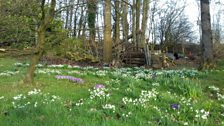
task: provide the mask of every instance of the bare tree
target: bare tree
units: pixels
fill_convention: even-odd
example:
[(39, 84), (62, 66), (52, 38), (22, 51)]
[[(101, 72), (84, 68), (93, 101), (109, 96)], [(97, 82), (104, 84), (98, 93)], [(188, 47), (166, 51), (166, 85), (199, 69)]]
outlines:
[(29, 67), (25, 77), (24, 79), (24, 83), (28, 84), (33, 83), (34, 77), (34, 72), (39, 61), (42, 55), (43, 55), (45, 42), (45, 32), (49, 24), (50, 24), (54, 17), (55, 12), (56, 0), (51, 0), (50, 7), (49, 11), (46, 14), (45, 4), (45, 0), (42, 0), (41, 3), (41, 13), (40, 26), (39, 24), (37, 32), (38, 34), (38, 41), (36, 49), (33, 56), (31, 60), (31, 63)]

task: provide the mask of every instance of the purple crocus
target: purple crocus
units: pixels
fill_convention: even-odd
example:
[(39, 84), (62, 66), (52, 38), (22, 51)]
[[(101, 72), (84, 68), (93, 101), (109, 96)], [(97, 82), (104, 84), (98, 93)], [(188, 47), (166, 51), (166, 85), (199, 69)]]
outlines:
[(66, 79), (73, 82), (78, 83), (84, 83), (84, 80), (80, 79), (82, 78), (77, 78), (72, 76), (68, 76), (59, 75), (55, 76), (55, 78), (60, 79)]
[(176, 104), (172, 104), (169, 106), (173, 109), (175, 109), (175, 110), (180, 108), (180, 105)]
[(102, 84), (97, 84), (95, 87), (97, 89), (104, 88), (106, 87)]

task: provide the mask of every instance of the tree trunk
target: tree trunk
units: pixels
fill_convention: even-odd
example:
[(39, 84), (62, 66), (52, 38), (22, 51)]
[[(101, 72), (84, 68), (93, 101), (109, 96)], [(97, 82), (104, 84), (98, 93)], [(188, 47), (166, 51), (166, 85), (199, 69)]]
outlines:
[(91, 48), (89, 49), (93, 50), (94, 54), (98, 57), (98, 52), (95, 41), (95, 30), (96, 32), (95, 23), (96, 17), (97, 5), (97, 1), (95, 0), (89, 0), (87, 4), (88, 6), (88, 24), (90, 31), (89, 29), (90, 34), (88, 35), (90, 35), (89, 40), (89, 44), (90, 42)]
[(133, 42), (137, 48), (136, 32), (136, 0), (133, 0), (132, 11), (132, 32), (133, 38)]
[(126, 1), (122, 3), (123, 12), (122, 15), (122, 19), (123, 33), (124, 39), (126, 44), (128, 41), (128, 23), (127, 19), (128, 11), (128, 4), (127, 6), (128, 0), (124, 0)]
[(136, 0), (136, 39), (137, 49), (139, 47), (140, 41), (140, 32), (141, 34), (140, 29), (140, 17), (141, 13), (140, 15), (141, 7), (141, 0)]
[[(117, 1), (115, 3), (115, 13), (116, 17), (115, 22), (115, 43), (118, 44), (119, 44), (120, 40), (120, 16), (119, 11), (120, 3), (121, 2)], [(120, 53), (119, 55), (120, 51), (120, 46), (119, 46), (117, 47), (116, 48), (117, 58), (119, 61), (120, 57)]]
[(44, 8), (45, 4), (45, 0), (43, 0), (42, 3), (41, 10), (42, 8), (42, 16), (39, 27), (38, 28), (38, 41), (36, 49), (33, 56), (31, 60), (31, 63), (25, 76), (24, 81), (25, 84), (30, 84), (34, 82), (34, 73), (37, 65), (40, 59), (43, 54), (44, 50), (45, 38), (45, 32), (48, 25), (50, 24), (54, 17), (55, 11), (54, 11), (56, 4), (56, 0), (51, 0), (51, 5), (47, 15), (45, 15), (45, 10)]
[(29, 84), (34, 82), (34, 74), (36, 67), (36, 66), (38, 63), (42, 55), (44, 50), (43, 47), (44, 49), (45, 35), (45, 30), (39, 30), (37, 34), (38, 36), (37, 41), (38, 39), (37, 49), (34, 53), (34, 54), (31, 60), (31, 63), (26, 74), (24, 81), (24, 83)]
[(201, 7), (201, 23), (202, 33), (202, 37), (201, 44), (202, 54), (201, 69), (207, 69), (213, 67), (213, 50), (212, 35), (211, 28), (210, 13), (209, 4), (209, 0), (202, 0), (200, 1)]
[[(74, 25), (73, 33), (73, 37), (75, 37), (76, 39), (77, 35), (77, 16), (78, 6), (77, 6), (74, 13), (75, 14), (74, 17), (74, 21), (73, 25)], [(79, 0), (77, 0), (77, 4), (79, 4)]]
[(81, 10), (81, 12), (79, 22), (78, 26), (79, 24), (78, 29), (78, 38), (81, 38), (81, 33), (82, 29), (81, 31), (83, 24), (83, 19), (84, 15), (83, 17), (84, 13), (84, 7), (82, 5)]
[(68, 29), (68, 25), (69, 21), (68, 22), (69, 18), (69, 11), (68, 4), (68, 0), (65, 0), (65, 5), (67, 6), (66, 9), (66, 16), (65, 25), (65, 29)]
[(109, 64), (112, 60), (112, 45), (111, 30), (111, 4), (110, 2), (112, 1), (108, 0), (105, 0), (105, 6), (104, 21), (104, 38), (103, 53), (104, 55), (103, 56), (104, 62)]
[(144, 0), (143, 5), (143, 14), (142, 21), (142, 25), (140, 26), (142, 26), (141, 30), (142, 28), (141, 39), (141, 47), (144, 48), (145, 55), (146, 59), (146, 65), (149, 66), (151, 65), (151, 54), (148, 47), (148, 43), (147, 45), (145, 45), (146, 41), (145, 33), (146, 31), (148, 18), (148, 14), (149, 8), (150, 0)]
[(74, 8), (72, 4), (74, 4), (74, 0), (70, 0), (69, 4), (70, 6), (70, 11), (69, 24), (68, 31), (69, 29), (69, 37), (72, 36), (72, 28), (73, 14), (73, 10)]
[(145, 39), (146, 41), (145, 34), (147, 26), (148, 17), (148, 13), (150, 0), (144, 0), (143, 5), (143, 14), (141, 28), (141, 40), (140, 44), (141, 42), (141, 47), (144, 47), (145, 45)]

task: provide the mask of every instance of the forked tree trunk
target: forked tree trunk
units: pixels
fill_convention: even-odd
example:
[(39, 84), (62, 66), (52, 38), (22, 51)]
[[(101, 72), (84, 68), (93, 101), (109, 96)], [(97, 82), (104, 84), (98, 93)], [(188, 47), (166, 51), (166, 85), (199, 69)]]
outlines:
[(44, 50), (45, 38), (45, 32), (47, 27), (51, 22), (53, 20), (55, 11), (54, 11), (56, 4), (56, 0), (51, 0), (51, 5), (49, 11), (47, 15), (45, 15), (44, 8), (45, 4), (45, 0), (43, 0), (42, 3), (42, 16), (39, 27), (38, 26), (37, 36), (38, 34), (37, 41), (38, 41), (36, 49), (33, 56), (31, 60), (31, 63), (25, 76), (24, 81), (25, 84), (30, 84), (34, 82), (34, 73), (37, 65), (40, 59), (43, 54)]
[(41, 30), (39, 32), (38, 30), (37, 36), (38, 34), (38, 39), (37, 37), (38, 42), (36, 51), (35, 51), (33, 56), (31, 60), (31, 63), (26, 74), (24, 81), (24, 83), (29, 84), (34, 82), (34, 74), (36, 67), (36, 66), (38, 63), (42, 55), (44, 50), (43, 47), (44, 49), (45, 35), (45, 31)]

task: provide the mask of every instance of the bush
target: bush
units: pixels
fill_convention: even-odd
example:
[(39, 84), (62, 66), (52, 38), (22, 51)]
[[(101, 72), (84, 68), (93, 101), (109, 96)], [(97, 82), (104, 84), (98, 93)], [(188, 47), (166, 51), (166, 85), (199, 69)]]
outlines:
[(61, 43), (57, 48), (56, 46), (56, 55), (58, 55), (72, 60), (79, 61), (85, 61), (96, 62), (98, 61), (97, 58), (96, 58), (91, 54), (85, 50), (84, 45), (84, 41), (81, 39), (67, 38), (69, 39), (66, 39), (62, 42)]

